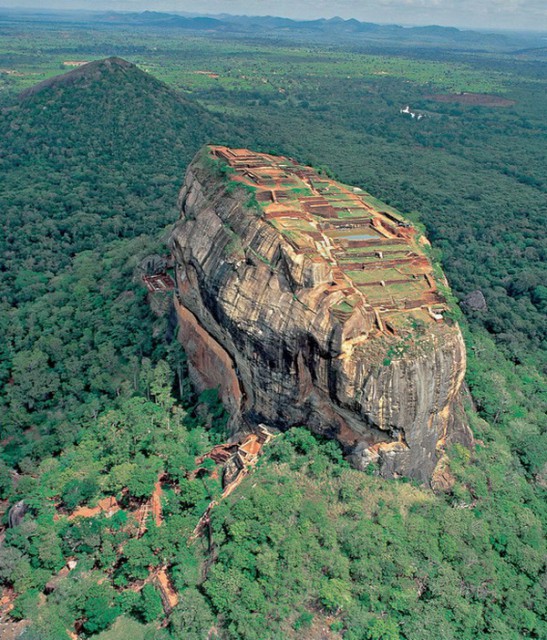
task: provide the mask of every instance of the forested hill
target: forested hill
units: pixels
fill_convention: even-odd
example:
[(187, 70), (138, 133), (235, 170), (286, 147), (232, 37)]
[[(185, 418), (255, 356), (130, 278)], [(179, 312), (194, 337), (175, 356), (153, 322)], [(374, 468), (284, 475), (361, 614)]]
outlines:
[[(105, 76), (110, 78), (112, 74), (117, 75), (119, 80), (122, 80), (121, 73), (126, 76), (125, 81), (129, 82), (133, 81), (137, 78), (143, 78), (144, 74), (131, 63), (121, 58), (114, 56), (106, 59), (94, 61), (75, 68), (62, 75), (52, 77), (34, 85), (20, 94), (20, 99), (23, 100), (44, 90), (53, 87), (67, 86), (74, 85), (80, 88), (88, 86), (98, 80), (101, 81)], [(150, 80), (155, 81), (151, 77)]]
[(28, 296), (28, 287), (49, 278), (81, 251), (98, 247), (115, 238), (132, 237), (155, 230), (175, 219), (176, 194), (187, 164), (198, 148), (209, 139), (223, 137), (220, 127), (203, 108), (181, 96), (132, 64), (117, 57), (91, 63), (64, 75), (46, 81), (23, 93), (17, 105), (4, 111), (0, 117), (0, 135), (3, 141), (0, 167), (4, 180), (2, 202), (2, 222), (5, 230), (0, 246), (4, 261), (1, 294), (12, 302), (21, 295)]
[[(164, 226), (176, 219), (176, 199), (187, 163), (206, 140), (223, 138), (223, 128), (208, 112), (126, 61), (114, 58), (92, 63), (41, 84), (21, 95), (18, 103), (0, 114), (2, 192), (0, 202), (2, 213), (0, 303), (3, 340), (0, 344), (1, 435), (10, 439), (7, 449), (11, 465), (28, 455), (35, 460), (51, 449), (60, 450), (78, 431), (80, 423), (120, 393), (120, 387), (138, 375), (141, 358), (150, 356), (155, 348), (143, 288), (132, 282), (135, 263), (153, 249), (165, 251), (158, 238)], [(58, 435), (69, 419), (71, 434)], [(29, 437), (29, 427), (40, 434), (42, 438)]]

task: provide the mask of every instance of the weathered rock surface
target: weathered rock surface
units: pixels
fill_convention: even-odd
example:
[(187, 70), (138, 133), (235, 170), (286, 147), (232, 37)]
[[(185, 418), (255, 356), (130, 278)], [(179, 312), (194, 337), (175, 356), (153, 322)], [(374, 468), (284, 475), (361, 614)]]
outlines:
[(28, 505), (23, 501), (25, 500), (20, 500), (11, 507), (8, 512), (8, 528), (14, 528), (20, 525), (24, 517), (28, 511)]
[(181, 217), (169, 240), (177, 271), (175, 304), (179, 321), (179, 337), (188, 354), (192, 376), (200, 387), (218, 387), (237, 424), (252, 426), (262, 422), (282, 430), (299, 424), (340, 441), (353, 464), (360, 469), (376, 461), (383, 476), (403, 475), (430, 482), (440, 461), (439, 474), (445, 474), (447, 445), (455, 441), (469, 446), (472, 437), (464, 418), (459, 394), (465, 371), (465, 347), (458, 326), (444, 317), (448, 307), (435, 286), (432, 269), (413, 228), (394, 212), (379, 211), (354, 189), (329, 181), (287, 159), (213, 147), (199, 153), (188, 170), (180, 198)]
[(482, 311), (487, 310), (487, 305), (486, 300), (481, 290), (476, 290), (471, 292), (466, 296), (462, 302), (462, 306), (472, 311)]

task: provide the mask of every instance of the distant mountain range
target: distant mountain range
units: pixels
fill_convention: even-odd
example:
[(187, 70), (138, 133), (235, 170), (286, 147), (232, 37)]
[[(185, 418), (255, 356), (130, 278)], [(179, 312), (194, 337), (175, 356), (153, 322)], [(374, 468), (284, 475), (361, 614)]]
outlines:
[(184, 30), (219, 35), (225, 34), (234, 37), (294, 40), (337, 44), (374, 45), (397, 47), (449, 48), (454, 50), (483, 51), (523, 52), (534, 55), (536, 50), (545, 47), (545, 36), (540, 34), (510, 32), (500, 33), (489, 33), (434, 25), (407, 27), (399, 25), (384, 25), (337, 17), (328, 19), (302, 20), (271, 16), (200, 15), (167, 13), (154, 11), (134, 12), (119, 12), (30, 10), (0, 9), (0, 21), (5, 22), (37, 21), (43, 23), (49, 21), (71, 23), (143, 28)]
[(300, 20), (271, 16), (237, 16), (225, 14), (217, 16), (199, 16), (193, 17), (175, 14), (149, 11), (138, 13), (129, 13), (111, 12), (95, 15), (95, 21), (150, 26), (182, 28), (196, 30), (241, 31), (251, 32), (272, 30), (283, 31), (318, 32), (326, 34), (345, 33), (363, 33), (390, 36), (395, 35), (409, 37), (418, 36), (422, 37), (427, 36), (446, 39), (451, 38), (472, 37), (481, 39), (487, 36), (505, 40), (507, 36), (496, 34), (487, 34), (471, 31), (463, 31), (453, 27), (432, 26), (416, 27), (403, 27), (399, 25), (383, 25), (367, 22), (361, 22), (356, 19), (344, 19), (337, 17), (328, 19)]
[(94, 22), (147, 27), (181, 29), (245, 37), (256, 37), (274, 39), (293, 39), (337, 43), (371, 44), (404, 46), (440, 47), (476, 51), (512, 51), (520, 49), (531, 51), (545, 46), (545, 40), (537, 34), (519, 33), (490, 33), (439, 26), (405, 27), (393, 24), (387, 25), (364, 22), (351, 18), (347, 20), (339, 17), (314, 20), (297, 20), (273, 16), (237, 16), (225, 14), (213, 16), (197, 16), (147, 11), (140, 13), (120, 13), (112, 11), (107, 13), (95, 13), (91, 18)]
[(323, 41), (378, 41), (409, 45), (449, 46), (455, 48), (486, 50), (492, 49), (501, 50), (540, 46), (544, 44), (535, 36), (528, 34), (514, 34), (488, 33), (434, 25), (426, 26), (405, 27), (398, 25), (383, 25), (351, 19), (336, 17), (328, 19), (300, 20), (271, 16), (238, 16), (223, 14), (216, 16), (194, 16), (148, 11), (140, 13), (127, 13), (111, 12), (93, 15), (93, 21), (113, 24), (206, 31), (220, 34), (225, 33), (274, 38), (304, 38)]

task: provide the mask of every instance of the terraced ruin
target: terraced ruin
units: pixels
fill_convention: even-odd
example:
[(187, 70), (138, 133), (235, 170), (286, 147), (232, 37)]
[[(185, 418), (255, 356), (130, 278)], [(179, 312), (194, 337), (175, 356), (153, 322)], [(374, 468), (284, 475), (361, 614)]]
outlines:
[(339, 291), (344, 295), (330, 298), (336, 301), (330, 310), (342, 323), (359, 306), (365, 305), (373, 307), (380, 330), (395, 333), (409, 313), (417, 320), (425, 322), (442, 322), (447, 306), (435, 283), (432, 267), (424, 252), (425, 239), (419, 237), (415, 229), (395, 210), (380, 202), (359, 188), (347, 186), (319, 174), (311, 167), (301, 165), (288, 158), (213, 145), (210, 149), (211, 154), (228, 165), (230, 181), (239, 183), (252, 192), (263, 213), (263, 219), (276, 228), (291, 245), (297, 254), (303, 254), (317, 264), (329, 263), (333, 277), (328, 293)]

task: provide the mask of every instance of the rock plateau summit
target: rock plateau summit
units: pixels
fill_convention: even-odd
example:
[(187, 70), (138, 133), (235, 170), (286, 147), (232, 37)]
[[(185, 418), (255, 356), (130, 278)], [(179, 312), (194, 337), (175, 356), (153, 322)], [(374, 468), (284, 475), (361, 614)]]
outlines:
[(288, 158), (211, 145), (200, 152), (189, 167), (180, 196), (181, 217), (169, 240), (176, 265), (176, 307), (179, 323), (179, 337), (187, 352), (193, 378), (200, 387), (217, 387), (235, 422), (251, 428), (262, 422), (282, 430), (299, 424), (339, 441), (353, 464), (360, 469), (375, 461), (383, 476), (407, 476), (442, 486), (448, 445), (457, 442), (467, 446), (473, 441), (461, 407), (460, 390), (465, 371), (465, 349), (460, 329), (450, 318), (448, 305), (441, 291), (444, 277), (435, 271), (427, 256), (428, 243), (399, 213), (357, 188), (346, 186)]

